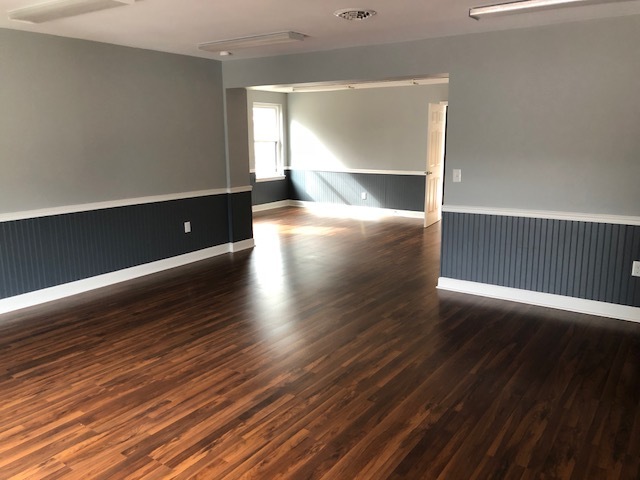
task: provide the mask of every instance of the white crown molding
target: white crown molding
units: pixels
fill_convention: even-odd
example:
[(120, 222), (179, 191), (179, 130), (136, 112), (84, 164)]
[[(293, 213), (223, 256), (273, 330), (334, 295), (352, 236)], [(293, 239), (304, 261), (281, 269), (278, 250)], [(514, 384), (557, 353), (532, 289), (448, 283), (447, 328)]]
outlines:
[(439, 277), (437, 289), (486, 297), (534, 305), (592, 315), (636, 322), (640, 322), (640, 308), (572, 297), (532, 291), (475, 282)]
[(11, 297), (0, 299), (0, 314), (6, 313), (68, 297), (96, 289), (112, 285), (163, 271), (224, 254), (248, 249), (254, 246), (253, 238), (239, 242), (228, 243), (181, 255), (125, 269), (35, 291)]
[(596, 214), (572, 212), (546, 211), (485, 207), (481, 207), (457, 205), (443, 205), (443, 212), (452, 213), (459, 213), (491, 215), (532, 218), (551, 219), (599, 223), (634, 225), (640, 225), (640, 217), (603, 214)]
[(64, 206), (33, 210), (0, 214), (0, 223), (4, 222), (59, 215), (128, 206), (163, 202), (167, 201), (218, 195), (240, 193), (253, 190), (251, 186), (244, 186), (240, 187), (236, 187), (187, 192), (143, 197), (117, 200)]
[(293, 166), (287, 166), (283, 169), (288, 170), (320, 172), (347, 173), (374, 174), (396, 175), (425, 176), (425, 171), (386, 170), (366, 169), (337, 168), (324, 168), (320, 169), (316, 168), (300, 168)]

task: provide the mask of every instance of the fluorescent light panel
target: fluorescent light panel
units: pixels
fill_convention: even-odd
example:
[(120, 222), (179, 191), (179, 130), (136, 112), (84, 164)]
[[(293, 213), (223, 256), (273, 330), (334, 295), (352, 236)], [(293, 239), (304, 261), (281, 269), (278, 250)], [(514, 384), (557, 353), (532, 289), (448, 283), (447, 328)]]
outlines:
[(135, 3), (135, 0), (56, 0), (52, 1), (25, 7), (12, 10), (7, 13), (10, 20), (22, 21), (32, 23), (41, 23), (45, 22), (111, 8), (118, 7)]
[(289, 31), (287, 32), (280, 32), (254, 36), (244, 37), (233, 39), (218, 41), (203, 43), (198, 45), (198, 49), (211, 52), (218, 53), (222, 51), (226, 51), (231, 52), (235, 50), (242, 49), (285, 43), (300, 41), (304, 41), (305, 35), (295, 32)]
[(627, 1), (629, 0), (523, 0), (512, 2), (471, 8), (469, 11), (469, 16), (477, 20), (483, 17), (488, 17), (512, 14), (523, 13), (576, 6), (580, 6)]

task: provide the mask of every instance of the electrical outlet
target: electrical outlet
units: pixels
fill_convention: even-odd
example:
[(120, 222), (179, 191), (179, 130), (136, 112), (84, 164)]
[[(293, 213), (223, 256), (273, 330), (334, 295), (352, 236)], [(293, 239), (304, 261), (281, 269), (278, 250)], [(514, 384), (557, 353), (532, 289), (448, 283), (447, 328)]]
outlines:
[(640, 261), (635, 261), (633, 262), (632, 271), (632, 276), (639, 277), (640, 277)]
[(186, 221), (185, 223), (184, 221), (184, 230), (185, 234), (187, 233), (191, 233), (191, 223), (190, 221)]
[(367, 192), (362, 192), (361, 195), (361, 199), (363, 200), (367, 200), (368, 194), (367, 196)]

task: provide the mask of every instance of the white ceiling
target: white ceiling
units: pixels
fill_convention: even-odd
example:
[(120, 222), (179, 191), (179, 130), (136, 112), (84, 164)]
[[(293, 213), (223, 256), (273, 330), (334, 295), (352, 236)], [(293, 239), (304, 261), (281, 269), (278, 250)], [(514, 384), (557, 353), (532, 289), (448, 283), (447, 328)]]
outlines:
[[(527, 27), (609, 17), (640, 14), (640, 0), (546, 11), (540, 13), (501, 17), (476, 21), (468, 17), (468, 8), (500, 2), (493, 0), (361, 0), (354, 2), (345, 0), (140, 0), (133, 5), (116, 8), (36, 25), (9, 21), (5, 11), (41, 2), (37, 0), (0, 0), (0, 27), (50, 34), (221, 60), (260, 57), (282, 54), (326, 50), (354, 46), (390, 43), (461, 34)], [(235, 52), (232, 57), (221, 57), (217, 54), (199, 51), (196, 46), (200, 43), (281, 31), (296, 31), (309, 36), (304, 42), (269, 46)], [(351, 22), (332, 16), (335, 10), (353, 7), (356, 2), (356, 8), (372, 8), (379, 14), (366, 21)]]

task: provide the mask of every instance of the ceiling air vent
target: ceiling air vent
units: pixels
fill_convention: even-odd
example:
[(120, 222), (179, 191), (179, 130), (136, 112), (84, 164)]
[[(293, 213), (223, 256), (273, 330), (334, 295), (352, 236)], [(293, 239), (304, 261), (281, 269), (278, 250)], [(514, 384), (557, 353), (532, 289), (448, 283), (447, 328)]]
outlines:
[(372, 17), (378, 13), (374, 10), (368, 9), (356, 9), (350, 8), (348, 9), (343, 9), (335, 11), (334, 15), (343, 19), (351, 21), (360, 21), (365, 20)]

